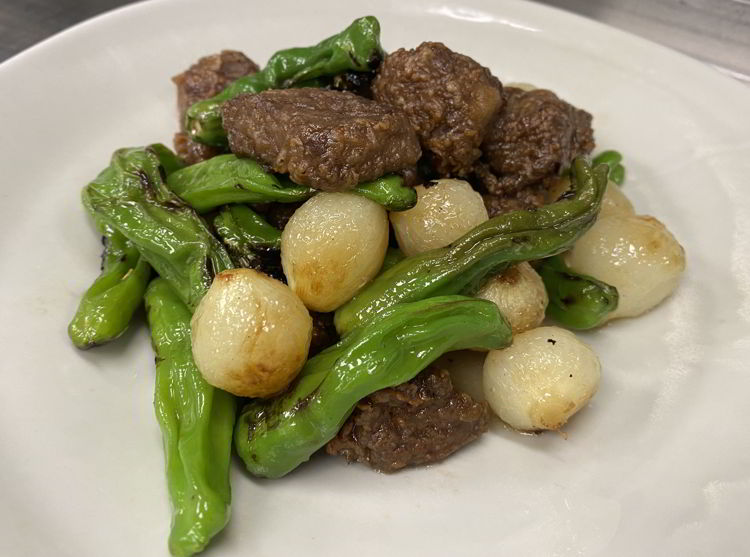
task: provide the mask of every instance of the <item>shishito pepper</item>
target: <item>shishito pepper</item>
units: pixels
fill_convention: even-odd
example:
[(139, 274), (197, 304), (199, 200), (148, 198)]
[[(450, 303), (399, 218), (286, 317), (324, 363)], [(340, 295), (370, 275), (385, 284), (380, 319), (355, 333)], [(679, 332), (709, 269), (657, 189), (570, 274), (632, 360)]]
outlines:
[(83, 295), (76, 312), (68, 328), (68, 335), (77, 348), (86, 349), (105, 344), (119, 337), (127, 328), (135, 311), (141, 304), (145, 290), (151, 275), (151, 268), (132, 244), (116, 230), (102, 222), (97, 222), (97, 227), (102, 235), (105, 246), (102, 258), (102, 266), (100, 275)]
[(292, 203), (306, 200), (317, 192), (311, 188), (294, 184), (287, 180), (283, 182), (273, 174), (266, 172), (260, 164), (250, 158), (241, 158), (231, 154), (217, 156), (202, 162), (187, 167), (170, 175), (168, 179), (169, 188), (198, 212), (206, 212), (225, 204), (234, 203), (260, 203), (273, 202)]
[(241, 94), (256, 93), (269, 89), (286, 88), (306, 82), (314, 82), (318, 77), (333, 76), (348, 71), (368, 71), (375, 68), (384, 55), (380, 42), (380, 27), (376, 17), (366, 16), (355, 20), (349, 27), (313, 46), (292, 48), (276, 52), (261, 71), (238, 79), (217, 95), (207, 100), (197, 102), (188, 109), (185, 116), (185, 128), (192, 138), (202, 143), (217, 146), (226, 146), (226, 134), (222, 126), (220, 108), (222, 103)]
[[(286, 178), (280, 178), (268, 172), (256, 161), (231, 154), (217, 156), (170, 174), (167, 182), (170, 189), (198, 212), (203, 213), (228, 203), (265, 203), (270, 202), (291, 203), (303, 201), (318, 193), (315, 189), (295, 184)], [(356, 186), (352, 192), (372, 200), (384, 206), (387, 210), (400, 211), (413, 207), (417, 201), (416, 190), (403, 186), (403, 177), (392, 174)]]
[(169, 542), (170, 553), (178, 557), (188, 556), (201, 551), (216, 534), (222, 530), (229, 520), (231, 496), (229, 477), (233, 428), (235, 423), (236, 401), (233, 396), (208, 384), (201, 375), (194, 362), (191, 347), (191, 313), (172, 288), (164, 279), (156, 278), (149, 286), (144, 297), (153, 345), (156, 355), (156, 383), (154, 399), (154, 408), (163, 436), (169, 494), (172, 502), (173, 516)]
[(387, 308), (374, 322), (353, 330), (338, 343), (309, 360), (288, 393), (274, 399), (251, 401), (242, 411), (235, 430), (235, 448), (250, 472), (255, 475), (272, 478), (283, 476), (305, 461), (336, 434), (359, 400), (378, 390), (408, 381), (445, 352), (467, 348), (500, 349), (511, 343), (511, 329), (493, 302), (460, 296), (443, 296)]
[(573, 163), (571, 189), (560, 201), (534, 210), (509, 212), (495, 217), (476, 227), (447, 247), (405, 258), (378, 276), (352, 299), (336, 311), (335, 324), (338, 331), (342, 335), (373, 318), (395, 304), (419, 300), (434, 296), (472, 292), (489, 273), (501, 271), (511, 263), (548, 257), (568, 249), (593, 223), (597, 215), (606, 186), (608, 166), (602, 165), (592, 168), (584, 159), (578, 158)]
[(404, 211), (410, 209), (416, 205), (417, 201), (417, 194), (415, 189), (404, 185), (402, 177), (394, 174), (390, 174), (369, 182), (364, 182), (357, 185), (352, 191), (357, 194), (367, 198), (383, 206), (389, 211)]
[[(135, 311), (140, 305), (151, 274), (151, 268), (133, 244), (112, 226), (99, 217), (88, 202), (88, 197), (84, 194), (84, 205), (93, 218), (106, 246), (102, 258), (102, 267), (100, 275), (85, 293), (68, 328), (69, 336), (76, 347), (85, 349), (104, 344), (117, 338), (125, 331)], [(123, 181), (123, 171), (120, 165), (111, 164), (98, 175), (93, 182), (98, 188), (119, 191)], [(161, 145), (153, 145), (152, 149), (165, 174), (170, 174), (183, 166), (181, 161), (170, 151)]]
[(240, 254), (245, 254), (254, 249), (279, 250), (281, 243), (281, 231), (271, 225), (253, 210), (246, 206), (237, 204), (228, 206), (222, 209), (214, 219), (213, 223), (216, 231), (226, 245), (232, 250)]
[(600, 153), (593, 158), (592, 164), (596, 165), (601, 164), (606, 164), (609, 168), (609, 173), (608, 178), (620, 186), (625, 182), (625, 167), (621, 164), (623, 157), (618, 151), (612, 150), (608, 150)]
[(190, 309), (194, 309), (209, 287), (216, 273), (233, 267), (231, 260), (223, 246), (213, 235), (199, 216), (167, 187), (165, 180), (176, 168), (176, 157), (164, 146), (156, 144), (143, 148), (120, 149), (113, 154), (110, 167), (83, 189), (84, 204), (97, 218), (123, 235), (162, 278), (167, 279)]
[(606, 316), (617, 308), (619, 296), (616, 288), (592, 277), (575, 272), (566, 266), (562, 257), (558, 255), (541, 261), (536, 269), (543, 281), (548, 294), (549, 301), (546, 312), (547, 316), (554, 319), (567, 328), (578, 329), (589, 329), (597, 326), (604, 322)]

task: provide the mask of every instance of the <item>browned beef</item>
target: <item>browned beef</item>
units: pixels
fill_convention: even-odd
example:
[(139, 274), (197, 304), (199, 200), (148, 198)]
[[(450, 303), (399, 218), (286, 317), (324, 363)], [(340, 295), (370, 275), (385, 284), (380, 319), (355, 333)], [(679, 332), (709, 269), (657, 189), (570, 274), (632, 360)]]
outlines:
[(308, 88), (272, 90), (252, 95), (241, 95), (224, 103), (222, 107), (222, 118), (232, 152), (258, 160), (280, 173), (288, 173), (293, 182), (326, 191), (344, 191), (352, 188), (362, 181), (373, 180), (389, 172), (397, 172), (415, 165), (421, 153), (416, 136), (404, 114), (389, 106), (346, 92)]
[(178, 92), (178, 107), (181, 123), (187, 108), (196, 102), (209, 98), (219, 93), (228, 85), (240, 77), (256, 72), (260, 69), (257, 64), (238, 51), (224, 50), (217, 54), (210, 55), (201, 58), (187, 70), (180, 74), (173, 77), (172, 81), (176, 84)]
[(475, 169), (483, 186), (489, 193), (507, 197), (514, 195), (527, 186), (538, 183), (568, 165), (574, 157), (591, 152), (594, 146), (591, 115), (558, 98), (553, 92), (541, 89), (529, 91), (509, 87), (504, 89), (505, 106), (492, 126), (482, 146), (484, 157), (495, 177), (489, 180), (487, 169)]
[(502, 196), (491, 194), (483, 194), (482, 197), (490, 219), (500, 214), (518, 210), (527, 210), (539, 207), (544, 204), (545, 197), (545, 193), (543, 189), (540, 185), (533, 185), (522, 189), (518, 193)]
[(221, 150), (198, 142), (193, 140), (184, 132), (179, 132), (174, 135), (173, 142), (174, 148), (176, 153), (185, 163), (189, 165), (209, 159), (221, 153)]
[[(201, 58), (187, 70), (171, 79), (177, 85), (178, 106), (180, 129), (184, 129), (184, 115), (187, 108), (195, 102), (209, 98), (221, 92), (225, 87), (238, 78), (258, 71), (259, 67), (241, 52), (229, 50), (224, 50), (219, 53)], [(206, 160), (222, 152), (218, 149), (204, 145), (191, 139), (187, 134), (182, 131), (175, 134), (173, 141), (175, 150), (182, 160), (188, 164), (192, 164)]]
[(454, 52), (441, 43), (426, 42), (412, 50), (400, 49), (390, 54), (381, 65), (378, 76), (373, 83), (374, 99), (396, 106), (405, 112), (418, 135), (422, 147), (429, 152), (432, 164), (441, 176), (467, 176), (474, 162), (481, 156), (480, 146), (490, 125), (502, 107), (502, 85), (487, 69), (468, 57)]
[(367, 464), (373, 468), (385, 472), (393, 472), (406, 466), (428, 464), (445, 458), (486, 431), (489, 423), (489, 411), (486, 403), (477, 403), (469, 395), (455, 391), (447, 370), (430, 367), (411, 381), (393, 388), (383, 389), (362, 400), (334, 439), (327, 444), (326, 451), (333, 455), (342, 455), (350, 462), (355, 461)]

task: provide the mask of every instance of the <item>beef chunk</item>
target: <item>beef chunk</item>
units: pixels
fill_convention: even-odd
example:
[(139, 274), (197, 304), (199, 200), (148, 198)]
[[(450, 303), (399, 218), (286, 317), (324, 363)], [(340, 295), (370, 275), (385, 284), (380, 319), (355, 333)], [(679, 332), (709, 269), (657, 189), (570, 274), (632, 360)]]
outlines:
[(545, 205), (547, 194), (547, 178), (539, 183), (527, 185), (517, 190), (499, 194), (487, 193), (494, 191), (503, 191), (499, 184), (499, 180), (486, 163), (477, 163), (474, 169), (473, 182), (479, 184), (485, 206), (488, 212), (489, 218), (514, 210), (528, 210)]
[(184, 132), (179, 132), (174, 135), (173, 142), (176, 154), (187, 164), (191, 165), (211, 158), (221, 153), (219, 149), (203, 144), (193, 140)]
[(241, 95), (224, 103), (222, 107), (222, 118), (232, 152), (258, 160), (271, 167), (275, 172), (288, 173), (293, 182), (326, 191), (345, 191), (364, 181), (375, 179), (389, 172), (395, 172), (414, 166), (421, 153), (416, 136), (404, 114), (389, 106), (346, 92), (308, 88), (272, 90), (252, 95)]
[(590, 114), (571, 105), (560, 99), (551, 91), (540, 89), (529, 91), (509, 87), (504, 90), (505, 105), (498, 118), (493, 124), (482, 146), (485, 158), (490, 170), (497, 176), (495, 180), (483, 179), (482, 183), (489, 192), (496, 195), (509, 196), (532, 184), (536, 184), (569, 164), (574, 157), (591, 152), (594, 146)]
[[(259, 67), (241, 52), (229, 50), (224, 50), (220, 53), (201, 58), (187, 70), (171, 79), (177, 86), (180, 129), (183, 130), (185, 111), (195, 102), (209, 98), (221, 92), (225, 87), (238, 78), (258, 71)], [(175, 150), (182, 160), (188, 164), (194, 164), (208, 159), (222, 152), (218, 149), (204, 145), (191, 139), (187, 134), (182, 131), (174, 135), (173, 143)]]
[(488, 429), (489, 415), (487, 404), (474, 401), (469, 395), (457, 392), (452, 385), (448, 371), (432, 367), (421, 373), (413, 380), (393, 388), (384, 389), (369, 396), (359, 403), (336, 437), (327, 444), (326, 451), (330, 454), (344, 456), (349, 462), (358, 461), (384, 472), (393, 472), (406, 466), (427, 464), (441, 460), (478, 437)]
[(396, 106), (405, 112), (418, 135), (421, 145), (431, 156), (433, 165), (441, 176), (466, 176), (481, 154), (480, 146), (490, 125), (502, 107), (502, 85), (487, 69), (468, 57), (454, 52), (441, 43), (426, 42), (412, 50), (400, 49), (390, 54), (382, 64), (373, 86), (374, 99)]
[(211, 55), (201, 58), (187, 70), (180, 74), (173, 77), (172, 81), (177, 85), (178, 95), (178, 108), (181, 122), (188, 107), (197, 102), (211, 97), (219, 93), (228, 85), (240, 77), (257, 72), (259, 68), (257, 64), (238, 51), (224, 50), (217, 54)]
[(527, 210), (539, 207), (544, 204), (545, 194), (544, 188), (538, 184), (525, 187), (515, 194), (501, 196), (492, 194), (482, 194), (483, 200), (490, 219), (500, 214), (518, 210)]

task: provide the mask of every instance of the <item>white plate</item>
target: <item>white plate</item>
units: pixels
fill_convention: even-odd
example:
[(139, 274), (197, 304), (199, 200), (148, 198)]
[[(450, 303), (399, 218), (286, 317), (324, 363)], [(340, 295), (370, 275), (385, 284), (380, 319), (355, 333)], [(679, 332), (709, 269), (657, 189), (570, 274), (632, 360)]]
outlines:
[(372, 12), (380, 18), (388, 50), (437, 39), (489, 66), (504, 81), (525, 81), (548, 87), (594, 114), (597, 144), (625, 152), (629, 176), (626, 190), (640, 212), (657, 215), (668, 224), (687, 249), (688, 272), (676, 296), (644, 318), (616, 323), (586, 336), (599, 353), (604, 367), (600, 394), (566, 429), (568, 435), (520, 436), (499, 427), (443, 464), (384, 476), (336, 458), (318, 457), (282, 481), (250, 480), (237, 465), (233, 471), (233, 519), (206, 555), (647, 555), (747, 555), (750, 488), (749, 392), (750, 230), (750, 90), (692, 60), (618, 31), (534, 4), (484, 1), (332, 2), (165, 1), (135, 5), (84, 23), (0, 65), (0, 208), (2, 279), (2, 384), (0, 388), (0, 555), (115, 556), (165, 555), (169, 518), (160, 436), (152, 411), (153, 359), (145, 326), (137, 325), (117, 343), (85, 353), (72, 349), (64, 331), (81, 294), (98, 271), (99, 242), (79, 203), (79, 189), (101, 169), (115, 148), (169, 140), (176, 126), (174, 87), (168, 79), (202, 55), (228, 47), (241, 49), (261, 63), (277, 48), (311, 43), (340, 29), (357, 16)]

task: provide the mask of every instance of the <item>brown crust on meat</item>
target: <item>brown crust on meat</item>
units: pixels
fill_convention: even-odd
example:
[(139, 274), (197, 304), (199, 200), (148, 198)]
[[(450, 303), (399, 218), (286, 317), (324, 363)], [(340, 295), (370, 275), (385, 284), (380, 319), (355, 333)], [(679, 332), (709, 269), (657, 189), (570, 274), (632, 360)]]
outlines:
[(383, 472), (393, 472), (407, 466), (428, 464), (442, 460), (466, 444), (477, 438), (488, 429), (489, 413), (487, 404), (474, 401), (469, 395), (455, 391), (447, 370), (430, 367), (409, 382), (379, 391), (362, 400), (334, 439), (325, 446), (327, 454), (344, 456), (348, 462), (361, 462)]
[(172, 81), (176, 84), (178, 92), (178, 107), (181, 123), (187, 108), (196, 102), (209, 98), (219, 93), (228, 85), (240, 77), (259, 71), (259, 66), (241, 52), (232, 50), (222, 50), (220, 53), (206, 56), (201, 58), (187, 70), (173, 77)]
[(216, 148), (202, 144), (193, 140), (184, 132), (179, 132), (174, 135), (173, 142), (174, 147), (177, 154), (186, 164), (191, 165), (211, 158), (223, 152)]
[(252, 95), (241, 95), (224, 103), (222, 107), (222, 120), (228, 135), (230, 149), (238, 155), (251, 157), (271, 167), (275, 172), (288, 173), (293, 182), (326, 191), (346, 191), (364, 181), (373, 180), (387, 173), (414, 167), (421, 153), (416, 136), (404, 114), (390, 106), (346, 92), (308, 88), (297, 89), (271, 90)]
[(426, 42), (411, 50), (400, 49), (390, 54), (382, 64), (372, 88), (375, 99), (397, 107), (405, 112), (418, 135), (422, 147), (429, 152), (432, 164), (441, 176), (467, 176), (474, 162), (481, 156), (480, 146), (489, 127), (502, 107), (502, 85), (488, 70), (469, 57), (453, 52), (440, 42)]
[[(553, 92), (541, 89), (526, 91), (508, 86), (503, 93), (505, 104), (498, 118), (492, 125), (482, 146), (484, 157), (489, 169), (495, 176), (495, 180), (481, 180), (489, 193), (506, 197), (516, 193), (527, 186), (538, 183), (548, 176), (555, 175), (563, 168), (569, 165), (573, 158), (590, 152), (594, 146), (591, 115), (558, 98)], [(486, 173), (486, 169), (479, 168), (474, 173)]]
[(209, 98), (219, 93), (228, 85), (240, 77), (257, 72), (260, 67), (239, 51), (223, 50), (219, 53), (203, 57), (185, 71), (173, 77), (172, 80), (177, 87), (177, 100), (180, 125), (180, 132), (176, 133), (173, 139), (174, 148), (179, 157), (188, 165), (197, 163), (208, 159), (221, 153), (219, 149), (202, 144), (193, 140), (184, 131), (184, 115), (187, 108), (196, 102)]

